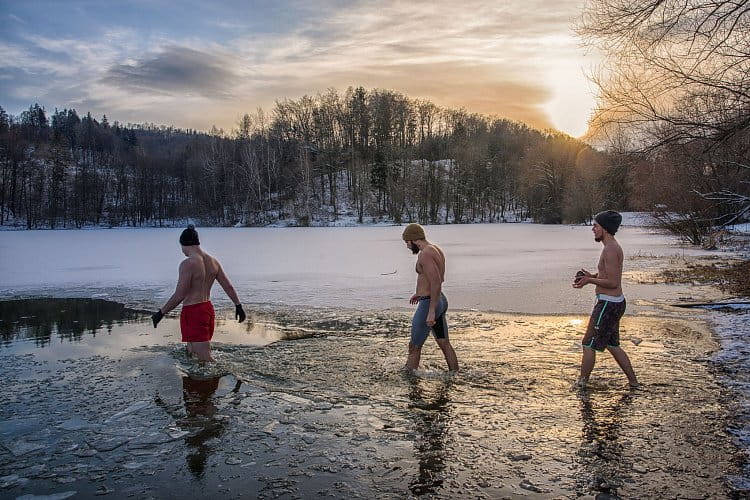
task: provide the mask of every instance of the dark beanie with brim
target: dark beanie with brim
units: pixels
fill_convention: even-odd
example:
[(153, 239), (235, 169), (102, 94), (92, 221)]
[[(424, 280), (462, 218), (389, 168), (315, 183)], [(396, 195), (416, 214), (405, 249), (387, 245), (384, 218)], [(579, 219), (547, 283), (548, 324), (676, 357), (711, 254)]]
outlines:
[(612, 235), (616, 233), (620, 226), (622, 221), (622, 217), (620, 213), (611, 210), (607, 210), (599, 213), (595, 215), (594, 220), (605, 230)]
[(198, 234), (193, 224), (189, 224), (187, 228), (181, 233), (179, 241), (181, 245), (185, 246), (189, 246), (200, 245)]

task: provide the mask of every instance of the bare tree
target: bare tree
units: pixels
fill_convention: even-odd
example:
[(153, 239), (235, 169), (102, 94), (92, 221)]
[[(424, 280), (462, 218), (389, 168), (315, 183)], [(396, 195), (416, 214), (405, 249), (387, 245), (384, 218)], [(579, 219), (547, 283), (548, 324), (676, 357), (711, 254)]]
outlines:
[[(750, 180), (750, 76), (750, 3), (746, 0), (588, 0), (577, 30), (585, 41), (601, 50), (604, 56), (603, 66), (593, 78), (599, 89), (599, 102), (591, 124), (595, 134), (618, 137), (624, 131), (631, 140), (626, 144), (628, 151), (669, 163), (680, 148), (690, 151), (689, 155), (683, 154), (672, 182), (681, 186), (683, 196), (698, 198), (706, 203), (699, 216), (685, 212), (685, 217), (699, 217), (704, 232), (710, 231), (712, 225), (726, 225), (745, 218), (749, 210)], [(740, 166), (735, 175), (727, 168), (731, 165)], [(667, 206), (665, 211), (675, 217), (674, 207)]]

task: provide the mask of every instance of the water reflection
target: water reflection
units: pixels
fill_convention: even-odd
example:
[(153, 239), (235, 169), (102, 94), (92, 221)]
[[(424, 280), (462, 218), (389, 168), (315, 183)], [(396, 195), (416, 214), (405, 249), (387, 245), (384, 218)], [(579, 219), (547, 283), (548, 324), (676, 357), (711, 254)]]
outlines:
[(451, 417), (449, 410), (449, 395), (452, 384), (452, 379), (444, 380), (425, 380), (413, 376), (409, 376), (410, 389), (408, 395), (410, 402), (408, 410), (410, 418), (414, 421), (418, 435), (415, 441), (415, 452), (419, 462), (419, 469), (418, 476), (410, 482), (409, 489), (415, 495), (435, 494), (442, 487), (444, 480), (445, 463), (448, 444), (448, 434), (450, 429)]
[(634, 392), (627, 392), (613, 399), (611, 394), (606, 392), (602, 393), (586, 391), (580, 391), (578, 395), (582, 422), (582, 432), (583, 438), (579, 455), (582, 459), (583, 473), (579, 475), (578, 482), (579, 493), (584, 494), (589, 491), (593, 490), (616, 496), (616, 489), (622, 484), (623, 476), (623, 468), (622, 459), (623, 445), (619, 439), (624, 415), (631, 404), (634, 396)]
[[(204, 474), (208, 458), (213, 450), (209, 440), (220, 437), (225, 432), (225, 422), (220, 415), (215, 396), (222, 376), (204, 379), (191, 378), (190, 376), (182, 376), (182, 392), (186, 415), (178, 422), (181, 428), (190, 433), (185, 439), (188, 449), (186, 459), (189, 470), (197, 478), (201, 478)], [(238, 379), (232, 392), (237, 392), (242, 384)]]
[(0, 345), (8, 346), (15, 341), (33, 341), (39, 348), (49, 345), (54, 336), (64, 341), (80, 341), (86, 333), (95, 336), (103, 327), (109, 333), (115, 324), (120, 325), (124, 322), (135, 321), (147, 321), (145, 315), (141, 312), (125, 308), (124, 304), (98, 299), (25, 299), (21, 300), (0, 301)]

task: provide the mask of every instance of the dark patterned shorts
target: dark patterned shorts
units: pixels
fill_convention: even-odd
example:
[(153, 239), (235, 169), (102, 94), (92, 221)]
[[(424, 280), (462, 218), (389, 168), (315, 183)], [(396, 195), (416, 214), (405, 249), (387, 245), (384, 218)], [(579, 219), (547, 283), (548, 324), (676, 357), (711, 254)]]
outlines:
[(626, 309), (626, 301), (616, 302), (599, 299), (596, 304), (592, 312), (586, 332), (582, 343), (583, 347), (590, 348), (600, 352), (605, 350), (606, 347), (619, 347), (620, 343), (619, 334), (619, 323)]

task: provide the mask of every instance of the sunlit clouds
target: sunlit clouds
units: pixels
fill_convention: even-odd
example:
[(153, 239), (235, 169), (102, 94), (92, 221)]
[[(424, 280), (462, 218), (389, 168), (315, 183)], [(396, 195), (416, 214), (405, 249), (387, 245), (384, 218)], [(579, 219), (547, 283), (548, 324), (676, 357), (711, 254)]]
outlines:
[[(339, 2), (298, 3), (286, 1), (249, 6), (229, 3), (214, 10), (199, 2), (156, 3), (147, 7), (137, 4), (130, 9), (149, 9), (142, 24), (133, 13), (100, 6), (80, 14), (87, 3), (71, 1), (64, 10), (55, 3), (33, 2), (29, 5), (5, 5), (0, 22), (0, 105), (13, 114), (36, 102), (51, 107), (72, 107), (122, 121), (153, 122), (207, 130), (213, 125), (230, 130), (242, 114), (260, 107), (270, 111), (276, 100), (355, 86), (395, 89), (413, 98), (429, 99), (436, 104), (523, 121), (537, 128), (555, 127), (574, 135), (583, 135), (594, 98), (584, 74), (593, 64), (578, 46), (570, 27), (582, 5), (579, 0), (550, 3), (541, 1), (469, 2)], [(55, 15), (57, 22), (45, 30), (45, 17)], [(60, 27), (80, 24), (84, 19), (88, 22), (78, 30)]]

